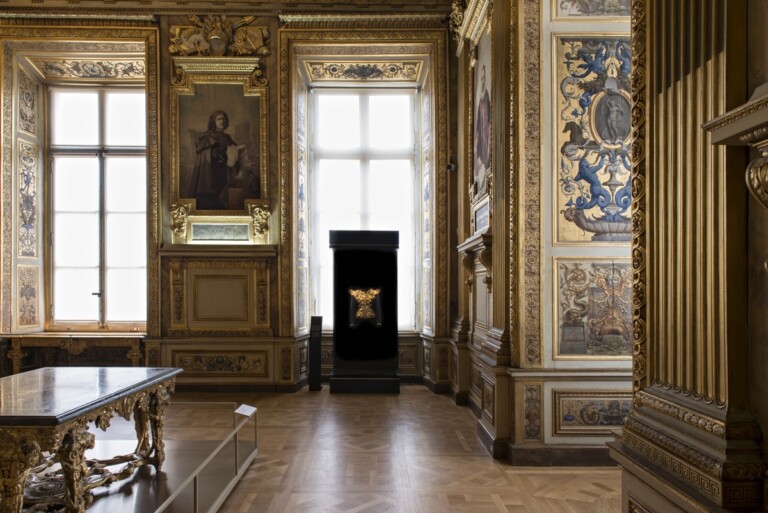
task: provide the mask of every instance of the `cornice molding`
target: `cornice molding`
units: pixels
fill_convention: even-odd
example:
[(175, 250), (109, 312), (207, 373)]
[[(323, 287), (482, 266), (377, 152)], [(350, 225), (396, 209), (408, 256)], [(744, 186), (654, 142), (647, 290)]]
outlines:
[(403, 9), (418, 11), (429, 11), (422, 14), (427, 16), (434, 15), (436, 10), (444, 11), (446, 17), (451, 7), (451, 0), (335, 0), (331, 3), (314, 0), (173, 0), (90, 0), (87, 5), (69, 0), (5, 0), (3, 4), (4, 17), (25, 17), (32, 14), (38, 17), (63, 18), (103, 17), (104, 13), (124, 17), (124, 15), (140, 15), (148, 17), (159, 15), (213, 14), (274, 16), (279, 13), (322, 11), (335, 14), (340, 12), (366, 10), (380, 10), (388, 13), (399, 11), (395, 16), (410, 16), (401, 14)]
[(284, 28), (299, 28), (303, 29), (314, 28), (394, 28), (398, 29), (411, 28), (440, 28), (445, 26), (449, 12), (447, 8), (444, 13), (434, 14), (419, 13), (399, 14), (384, 13), (376, 14), (372, 13), (360, 14), (285, 14), (279, 16), (280, 22), (284, 24)]

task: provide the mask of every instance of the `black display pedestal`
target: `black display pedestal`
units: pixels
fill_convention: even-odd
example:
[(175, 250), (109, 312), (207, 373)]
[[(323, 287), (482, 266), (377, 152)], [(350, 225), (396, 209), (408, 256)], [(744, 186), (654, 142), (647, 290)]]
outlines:
[(310, 391), (319, 391), (322, 389), (321, 380), (321, 353), (322, 321), (322, 316), (312, 316), (310, 326), (310, 336), (308, 344), (309, 348), (309, 356), (308, 383)]
[(330, 246), (334, 253), (334, 365), (330, 383), (330, 392), (369, 393), (399, 393), (399, 378), (397, 374), (398, 345), (397, 320), (397, 250), (399, 243), (399, 233), (394, 231), (330, 231)]

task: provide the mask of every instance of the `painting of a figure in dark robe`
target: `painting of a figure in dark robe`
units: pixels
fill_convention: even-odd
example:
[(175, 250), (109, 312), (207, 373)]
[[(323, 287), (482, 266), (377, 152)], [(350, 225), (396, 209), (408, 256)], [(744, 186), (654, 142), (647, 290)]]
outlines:
[(198, 84), (194, 96), (179, 96), (179, 131), (177, 135), (179, 143), (179, 197), (195, 199), (195, 211), (225, 211), (244, 210), (246, 201), (263, 199), (263, 194), (266, 156), (262, 120), (263, 98), (258, 95), (244, 95), (242, 85), (232, 84)]
[(474, 130), (473, 135), (474, 141), (473, 145), (474, 163), (473, 175), (475, 194), (481, 195), (485, 188), (486, 176), (491, 173), (491, 163), (492, 159), (491, 142), (491, 42), (489, 33), (485, 33), (478, 42), (477, 49), (477, 60), (475, 64), (474, 77), (475, 84), (474, 95)]

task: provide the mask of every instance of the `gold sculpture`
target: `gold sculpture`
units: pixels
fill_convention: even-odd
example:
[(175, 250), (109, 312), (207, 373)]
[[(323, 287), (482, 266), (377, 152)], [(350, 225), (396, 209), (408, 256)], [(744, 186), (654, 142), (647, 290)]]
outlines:
[(376, 317), (376, 313), (372, 309), (371, 304), (375, 298), (379, 295), (381, 289), (368, 289), (367, 291), (355, 289), (351, 289), (349, 292), (352, 297), (357, 301), (358, 307), (354, 317), (357, 319), (372, 319)]

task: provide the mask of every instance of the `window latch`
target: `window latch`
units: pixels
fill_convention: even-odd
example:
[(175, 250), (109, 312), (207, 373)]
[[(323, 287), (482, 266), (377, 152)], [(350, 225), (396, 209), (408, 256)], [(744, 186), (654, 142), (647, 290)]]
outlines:
[(92, 292), (92, 295), (97, 296), (100, 298), (102, 297), (103, 293), (101, 292)]

